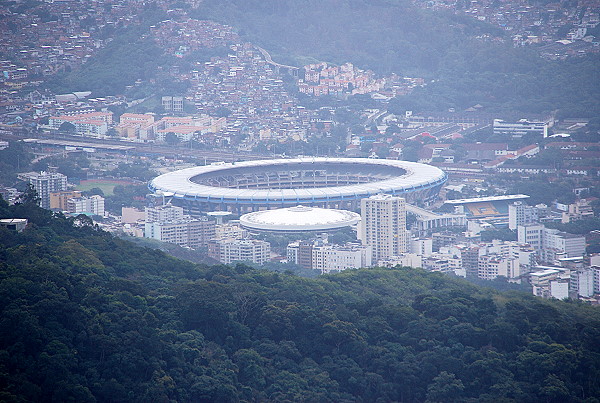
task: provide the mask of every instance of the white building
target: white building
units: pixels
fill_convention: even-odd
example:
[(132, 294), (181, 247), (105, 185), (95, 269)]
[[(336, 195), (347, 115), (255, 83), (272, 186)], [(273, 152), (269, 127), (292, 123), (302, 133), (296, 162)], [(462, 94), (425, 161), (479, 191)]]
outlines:
[(215, 237), (215, 221), (209, 220), (205, 217), (201, 219), (194, 219), (183, 213), (183, 208), (167, 204), (159, 206), (145, 208), (145, 214), (144, 237), (156, 239), (164, 242), (173, 243), (183, 247), (198, 248), (208, 245), (208, 241)]
[(145, 207), (145, 223), (156, 222), (164, 222), (182, 219), (184, 216), (184, 211), (182, 207), (167, 204), (153, 207)]
[(430, 238), (420, 238), (418, 239), (413, 239), (410, 241), (409, 248), (410, 253), (416, 254), (425, 257), (430, 256), (433, 252), (433, 240)]
[(105, 200), (102, 196), (96, 195), (88, 197), (83, 197), (71, 198), (67, 200), (67, 212), (75, 214), (88, 214), (101, 216), (103, 217), (105, 213)]
[(209, 242), (209, 256), (225, 264), (231, 263), (235, 261), (247, 261), (258, 264), (263, 264), (270, 260), (270, 243), (260, 240), (252, 240), (248, 239), (244, 240), (236, 239), (214, 239)]
[(323, 275), (333, 271), (337, 272), (349, 269), (356, 269), (372, 266), (372, 250), (370, 246), (353, 243), (348, 243), (344, 245), (329, 244), (320, 246), (316, 246), (312, 248), (313, 263), (312, 265), (313, 269), (320, 270)]
[(22, 173), (18, 175), (19, 179), (30, 183), (37, 192), (41, 200), (39, 205), (43, 208), (50, 209), (50, 193), (53, 192), (63, 191), (67, 189), (67, 177), (62, 174), (54, 172), (47, 172), (43, 171), (41, 172), (36, 172)]
[(529, 280), (532, 286), (532, 291), (533, 295), (545, 298), (565, 299), (569, 297), (570, 270), (557, 267), (537, 266), (528, 274)]
[(529, 121), (525, 119), (522, 119), (517, 122), (506, 122), (496, 118), (493, 123), (493, 131), (494, 135), (507, 135), (520, 136), (528, 134), (541, 134), (545, 139), (548, 135), (548, 124), (544, 122)]
[(543, 239), (542, 261), (543, 260), (550, 263), (561, 257), (573, 258), (574, 257), (580, 257), (585, 255), (586, 245), (585, 236), (567, 233), (554, 229), (545, 229)]
[(144, 228), (144, 237), (158, 240), (164, 242), (176, 244), (183, 247), (187, 247), (196, 249), (207, 245), (210, 239), (214, 237), (215, 231), (215, 222), (204, 219), (193, 219), (188, 216), (182, 217), (184, 218), (167, 221), (146, 222)]
[(587, 267), (579, 270), (575, 270), (571, 271), (571, 276), (570, 280), (571, 292), (576, 296), (587, 297), (591, 297), (595, 293), (594, 282), (594, 269)]
[(539, 221), (538, 208), (533, 206), (529, 206), (520, 201), (515, 202), (515, 203), (508, 206), (509, 220), (509, 229), (516, 230), (519, 225), (535, 224)]
[(397, 266), (417, 268), (423, 268), (423, 261), (422, 256), (412, 253), (406, 253), (391, 257), (390, 258), (382, 259), (377, 262), (377, 266), (384, 267), (392, 267)]
[(478, 277), (487, 280), (491, 280), (501, 276), (508, 278), (516, 278), (520, 276), (520, 269), (519, 260), (513, 257), (507, 257), (497, 254), (490, 254), (492, 255), (481, 256), (479, 257), (478, 268)]
[(409, 233), (406, 228), (406, 212), (405, 199), (403, 198), (390, 195), (379, 194), (361, 200), (361, 218), (359, 236), (363, 244), (371, 246), (373, 251), (373, 260), (377, 261), (383, 259), (409, 252), (408, 251), (409, 237)]
[(541, 224), (530, 224), (526, 225), (519, 225), (517, 228), (517, 232), (518, 240), (519, 244), (525, 244), (529, 245), (537, 251), (541, 250), (543, 246), (543, 237), (545, 226)]

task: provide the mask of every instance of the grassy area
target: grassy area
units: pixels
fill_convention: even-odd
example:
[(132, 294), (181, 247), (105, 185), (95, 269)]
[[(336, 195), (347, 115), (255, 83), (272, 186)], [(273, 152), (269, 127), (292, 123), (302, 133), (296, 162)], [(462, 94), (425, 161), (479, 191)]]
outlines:
[(109, 196), (113, 195), (113, 191), (115, 186), (120, 185), (126, 185), (131, 184), (131, 182), (125, 181), (105, 179), (92, 179), (90, 180), (82, 180), (76, 188), (76, 190), (86, 191), (95, 188), (100, 188), (103, 192), (105, 196)]

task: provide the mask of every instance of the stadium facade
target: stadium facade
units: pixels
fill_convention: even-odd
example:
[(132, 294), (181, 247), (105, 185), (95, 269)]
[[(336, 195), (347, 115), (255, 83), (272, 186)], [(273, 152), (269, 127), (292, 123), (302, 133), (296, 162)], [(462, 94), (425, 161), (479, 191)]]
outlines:
[(269, 209), (290, 207), (300, 205), (315, 207), (355, 210), (359, 207), (361, 199), (377, 194), (387, 194), (400, 196), (413, 203), (422, 202), (427, 203), (435, 200), (447, 177), (443, 171), (433, 166), (414, 162), (378, 159), (305, 157), (305, 158), (264, 160), (229, 163), (217, 163), (180, 170), (158, 176), (149, 183), (149, 189), (171, 199), (172, 203), (182, 206), (191, 214), (217, 210), (234, 212), (238, 214)]

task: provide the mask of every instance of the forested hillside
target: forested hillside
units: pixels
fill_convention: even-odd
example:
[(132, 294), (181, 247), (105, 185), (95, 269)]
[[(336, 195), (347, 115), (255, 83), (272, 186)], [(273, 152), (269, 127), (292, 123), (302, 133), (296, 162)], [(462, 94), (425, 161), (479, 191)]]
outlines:
[(0, 228), (0, 400), (8, 402), (45, 401), (167, 402), (314, 401), (333, 402), (418, 401), (441, 402), (595, 402), (600, 393), (600, 314), (596, 308), (569, 302), (547, 301), (520, 294), (501, 294), (438, 274), (405, 268), (360, 270), (311, 279), (236, 266), (200, 266), (171, 258), (158, 251), (140, 248), (100, 231), (86, 218), (68, 219), (37, 208), (30, 199), (10, 208), (0, 199), (0, 217), (27, 217), (33, 224), (21, 234)]

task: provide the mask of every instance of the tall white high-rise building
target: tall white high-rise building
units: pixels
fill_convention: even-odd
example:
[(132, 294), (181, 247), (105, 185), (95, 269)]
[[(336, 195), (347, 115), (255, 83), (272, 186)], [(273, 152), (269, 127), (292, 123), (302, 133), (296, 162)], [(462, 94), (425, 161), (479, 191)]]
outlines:
[(404, 198), (384, 194), (380, 194), (361, 200), (361, 214), (360, 231), (359, 236), (363, 244), (368, 245), (372, 247), (374, 261), (400, 255), (400, 254), (408, 252), (409, 244), (409, 233), (406, 228), (406, 206)]
[(538, 208), (533, 206), (529, 206), (520, 201), (518, 201), (508, 206), (509, 216), (509, 229), (516, 230), (519, 225), (525, 225), (538, 223)]
[(37, 192), (41, 200), (40, 205), (43, 208), (50, 209), (50, 193), (52, 192), (63, 191), (67, 189), (67, 176), (56, 172), (47, 172), (43, 171), (41, 172), (36, 172), (22, 173), (18, 175), (19, 179), (30, 183)]

